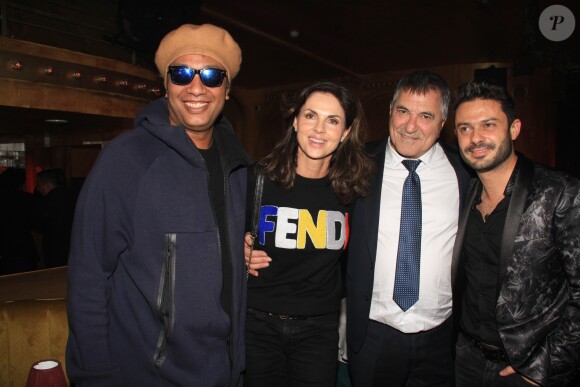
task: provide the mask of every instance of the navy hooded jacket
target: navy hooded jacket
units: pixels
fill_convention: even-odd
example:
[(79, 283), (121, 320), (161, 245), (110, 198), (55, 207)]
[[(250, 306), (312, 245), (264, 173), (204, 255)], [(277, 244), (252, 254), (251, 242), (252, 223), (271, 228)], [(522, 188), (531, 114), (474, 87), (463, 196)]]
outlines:
[[(225, 191), (228, 246), (221, 241), (209, 194), (208, 175), (203, 159), (181, 126), (170, 126), (166, 99), (162, 98), (151, 103), (138, 115), (134, 130), (111, 141), (103, 150), (84, 184), (76, 208), (69, 262), (68, 314), (70, 331), (67, 347), (67, 370), (70, 380), (77, 386), (236, 386), (245, 365), (244, 327), (246, 303), (246, 276), (243, 256), (246, 180), (248, 158), (227, 120), (222, 119), (215, 125), (213, 137), (219, 152), (225, 179)], [(232, 267), (232, 305), (231, 320), (220, 304), (223, 275), (220, 249), (228, 249)]]

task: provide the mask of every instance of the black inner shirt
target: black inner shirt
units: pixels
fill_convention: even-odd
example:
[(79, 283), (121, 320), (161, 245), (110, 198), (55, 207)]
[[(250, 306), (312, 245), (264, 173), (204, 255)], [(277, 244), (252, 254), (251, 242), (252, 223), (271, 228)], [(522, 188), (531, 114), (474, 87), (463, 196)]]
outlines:
[(499, 292), (498, 285), (498, 276), (501, 247), (501, 241), (510, 199), (510, 195), (505, 196), (488, 216), (486, 222), (476, 205), (481, 203), (481, 191), (480, 191), (470, 212), (466, 229), (463, 254), (464, 254), (467, 285), (463, 300), (461, 319), (461, 328), (469, 335), (489, 344), (501, 347), (502, 343), (498, 330), (495, 311)]
[(229, 247), (227, 230), (226, 225), (226, 208), (225, 185), (225, 179), (217, 147), (214, 141), (209, 149), (198, 149), (204, 160), (208, 173), (209, 192), (211, 200), (213, 211), (215, 215), (218, 228), (222, 265), (223, 280), (221, 298), (221, 305), (225, 312), (231, 317), (232, 299), (232, 269), (231, 260), (229, 254)]

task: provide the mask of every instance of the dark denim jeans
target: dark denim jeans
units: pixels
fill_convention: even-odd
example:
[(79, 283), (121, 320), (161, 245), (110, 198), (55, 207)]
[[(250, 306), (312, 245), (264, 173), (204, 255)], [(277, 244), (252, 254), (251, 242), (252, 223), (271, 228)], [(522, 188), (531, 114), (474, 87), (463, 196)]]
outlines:
[(510, 364), (506, 362), (497, 362), (490, 361), (484, 358), (478, 348), (468, 339), (460, 333), (456, 346), (455, 372), (456, 378), (456, 387), (486, 387), (531, 386), (518, 373), (507, 376), (500, 376), (498, 373)]
[(246, 325), (246, 372), (244, 378), (244, 387), (296, 387), (300, 386), (317, 387), (334, 387), (336, 382), (338, 355), (338, 312), (328, 315), (309, 317), (302, 319), (281, 319), (263, 312), (248, 309)]

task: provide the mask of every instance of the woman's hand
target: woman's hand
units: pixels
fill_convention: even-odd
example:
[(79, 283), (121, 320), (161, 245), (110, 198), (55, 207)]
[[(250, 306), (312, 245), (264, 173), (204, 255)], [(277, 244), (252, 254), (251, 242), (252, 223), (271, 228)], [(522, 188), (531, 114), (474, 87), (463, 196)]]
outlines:
[(268, 267), (271, 259), (265, 251), (259, 250), (252, 250), (251, 261), (250, 259), (250, 255), (252, 240), (249, 232), (245, 234), (244, 253), (245, 263), (248, 268), (248, 272), (249, 274), (257, 277), (259, 275), (258, 270)]

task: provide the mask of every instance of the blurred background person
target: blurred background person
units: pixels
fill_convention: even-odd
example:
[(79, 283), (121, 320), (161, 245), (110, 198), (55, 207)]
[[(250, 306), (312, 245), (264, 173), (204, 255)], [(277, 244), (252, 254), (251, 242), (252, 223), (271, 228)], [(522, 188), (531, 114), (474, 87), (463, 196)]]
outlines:
[(64, 171), (60, 169), (47, 169), (37, 173), (37, 192), (41, 195), (38, 198), (38, 209), (37, 230), (42, 234), (42, 267), (49, 268), (64, 266), (67, 264), (69, 249), (73, 215), (74, 211), (74, 201), (66, 183), (66, 177)]
[(34, 222), (35, 208), (33, 195), (24, 190), (25, 180), (25, 170), (15, 168), (7, 168), (0, 176), (0, 275), (32, 270), (36, 268), (39, 258), (32, 231)]

